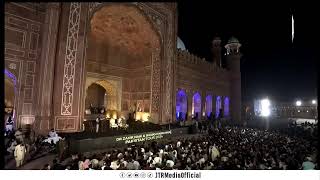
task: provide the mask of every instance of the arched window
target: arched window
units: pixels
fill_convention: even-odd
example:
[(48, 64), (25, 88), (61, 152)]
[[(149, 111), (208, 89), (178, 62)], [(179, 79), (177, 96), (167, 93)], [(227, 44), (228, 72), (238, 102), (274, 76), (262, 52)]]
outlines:
[(230, 104), (229, 99), (228, 97), (225, 97), (224, 102), (224, 116), (227, 117), (229, 116), (229, 102)]
[(187, 96), (184, 90), (180, 90), (177, 92), (176, 99), (176, 116), (177, 120), (186, 120), (187, 108)]
[(219, 112), (222, 107), (221, 104), (221, 96), (217, 96), (216, 101), (216, 119), (219, 115)]
[(212, 96), (210, 95), (209, 94), (206, 98), (205, 107), (206, 115), (209, 116), (210, 116), (210, 115), (212, 111)]
[(199, 93), (197, 93), (199, 92), (195, 93), (193, 97), (192, 108), (192, 112), (194, 117), (198, 119), (201, 117), (201, 97)]

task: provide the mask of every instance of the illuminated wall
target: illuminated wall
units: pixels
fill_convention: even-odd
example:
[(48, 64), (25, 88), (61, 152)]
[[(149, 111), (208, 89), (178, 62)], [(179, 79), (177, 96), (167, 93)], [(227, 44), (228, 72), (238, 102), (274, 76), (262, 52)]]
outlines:
[(192, 112), (195, 117), (196, 113), (198, 113), (198, 118), (202, 117), (201, 116), (201, 97), (199, 93), (197, 93), (199, 92), (195, 93), (193, 97), (192, 108)]
[(229, 116), (229, 105), (230, 101), (229, 103), (229, 97), (225, 97), (224, 100), (224, 116), (227, 117)]
[(187, 111), (187, 96), (184, 90), (181, 90), (177, 92), (176, 99), (176, 118), (179, 119), (179, 115), (184, 121), (185, 119), (185, 118)]
[(210, 116), (210, 114), (212, 111), (212, 96), (210, 95), (209, 94), (206, 98), (205, 108), (206, 112), (206, 115), (209, 116)]

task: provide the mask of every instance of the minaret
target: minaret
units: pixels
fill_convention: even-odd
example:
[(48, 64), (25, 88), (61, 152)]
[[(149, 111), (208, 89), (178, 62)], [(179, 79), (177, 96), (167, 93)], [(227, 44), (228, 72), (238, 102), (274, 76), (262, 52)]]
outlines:
[(231, 80), (230, 89), (230, 110), (232, 119), (236, 121), (237, 122), (241, 121), (241, 82), (240, 61), (241, 56), (240, 49), (241, 45), (239, 42), (235, 37), (231, 37), (225, 47), (227, 51), (226, 53), (226, 57), (227, 67), (230, 73), (230, 82)]
[(220, 67), (222, 66), (221, 57), (221, 39), (219, 37), (215, 37), (212, 42), (212, 50), (213, 58), (213, 62), (216, 63), (217, 66)]

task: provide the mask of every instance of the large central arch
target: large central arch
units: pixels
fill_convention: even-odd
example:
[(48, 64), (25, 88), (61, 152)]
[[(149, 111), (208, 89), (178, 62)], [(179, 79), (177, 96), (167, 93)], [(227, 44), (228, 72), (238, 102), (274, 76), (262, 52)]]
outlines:
[[(80, 131), (85, 109), (84, 104), (87, 67), (92, 66), (100, 71), (109, 71), (109, 69), (96, 65), (89, 64), (86, 62), (88, 55), (87, 51), (91, 26), (91, 20), (95, 13), (109, 6), (122, 6), (126, 8), (134, 9), (150, 23), (159, 40), (159, 48), (152, 48), (151, 59), (151, 95), (150, 99), (151, 118), (156, 120), (159, 124), (167, 123), (173, 118), (172, 103), (174, 81), (173, 76), (174, 60), (174, 47), (176, 47), (176, 3), (111, 3), (73, 3), (65, 4), (62, 10), (62, 16), (67, 18), (62, 18), (59, 40), (63, 43), (59, 43), (58, 54), (56, 69), (58, 69), (57, 74), (61, 74), (55, 80), (55, 97), (62, 97), (54, 99), (54, 107), (55, 126), (58, 131)], [(124, 19), (122, 23), (128, 23), (126, 31), (134, 31), (134, 26), (131, 26), (133, 22), (129, 19)], [(130, 42), (120, 41), (125, 46), (130, 45)]]
[[(113, 88), (122, 98), (122, 102), (117, 102), (116, 95), (108, 95), (109, 103), (109, 107), (113, 104), (121, 104), (123, 108), (112, 108), (125, 116), (136, 111), (140, 113), (144, 113), (157, 112), (157, 102), (154, 102), (154, 95), (158, 94), (151, 88), (152, 74), (155, 79), (158, 74), (159, 69), (152, 69), (152, 65), (159, 63), (158, 58), (153, 58), (161, 55), (156, 50), (161, 48), (159, 35), (155, 30), (150, 22), (139, 9), (135, 6), (123, 4), (110, 4), (112, 5), (102, 6), (95, 11), (91, 17), (90, 23), (90, 27), (87, 38), (88, 42), (87, 53), (87, 72), (96, 72), (117, 77), (122, 80), (124, 89), (119, 89), (119, 87)], [(104, 83), (108, 81), (101, 81), (100, 85), (106, 89), (113, 86)], [(94, 65), (98, 65), (110, 71), (104, 71), (95, 68)]]

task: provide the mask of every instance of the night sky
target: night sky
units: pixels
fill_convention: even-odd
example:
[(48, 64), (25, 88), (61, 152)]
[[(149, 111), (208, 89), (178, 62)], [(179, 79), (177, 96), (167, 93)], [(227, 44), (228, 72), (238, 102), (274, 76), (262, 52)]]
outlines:
[[(241, 61), (242, 85), (242, 96), (244, 101), (250, 101), (254, 98), (265, 96), (271, 97), (281, 101), (293, 101), (297, 98), (315, 99), (317, 95), (317, 78), (316, 43), (319, 43), (317, 36), (319, 36), (315, 22), (320, 21), (316, 19), (316, 12), (309, 8), (300, 6), (287, 6), (276, 4), (258, 4), (247, 6), (229, 3), (229, 5), (215, 4), (217, 1), (202, 3), (195, 1), (178, 2), (178, 35), (182, 40), (188, 50), (192, 53), (211, 61), (211, 41), (216, 34), (222, 38), (222, 46), (232, 36), (237, 37), (242, 45), (241, 51), (243, 54)], [(294, 12), (295, 24), (295, 37), (293, 45), (291, 39), (291, 12)]]

